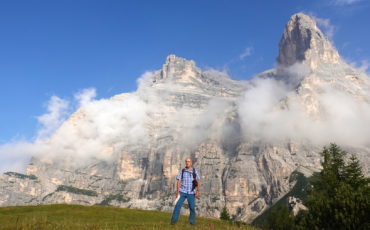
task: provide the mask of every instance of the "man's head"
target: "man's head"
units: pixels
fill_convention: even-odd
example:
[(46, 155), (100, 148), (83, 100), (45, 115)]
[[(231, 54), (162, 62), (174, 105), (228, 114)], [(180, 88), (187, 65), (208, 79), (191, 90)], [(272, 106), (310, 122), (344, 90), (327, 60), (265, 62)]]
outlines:
[(187, 168), (191, 168), (192, 166), (192, 159), (190, 157), (186, 157), (188, 158), (185, 158), (185, 167)]

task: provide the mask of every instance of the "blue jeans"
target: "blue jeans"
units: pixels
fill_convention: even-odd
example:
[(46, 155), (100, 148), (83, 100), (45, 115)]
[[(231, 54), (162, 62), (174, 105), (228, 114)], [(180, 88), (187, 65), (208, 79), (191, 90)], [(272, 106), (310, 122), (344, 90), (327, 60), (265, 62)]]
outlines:
[(180, 214), (180, 210), (185, 199), (189, 200), (188, 201), (188, 205), (190, 210), (189, 220), (190, 224), (195, 224), (195, 215), (196, 217), (195, 208), (195, 194), (189, 194), (181, 192), (180, 193), (180, 197), (178, 201), (175, 206), (171, 220), (172, 223), (176, 223), (178, 220)]

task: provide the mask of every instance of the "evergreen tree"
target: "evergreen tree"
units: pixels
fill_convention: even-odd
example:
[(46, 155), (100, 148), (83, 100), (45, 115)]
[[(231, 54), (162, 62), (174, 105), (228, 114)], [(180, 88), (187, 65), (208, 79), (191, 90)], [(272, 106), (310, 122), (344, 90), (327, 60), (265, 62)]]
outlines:
[(310, 183), (307, 190), (308, 195), (306, 200), (302, 202), (309, 210), (302, 210), (294, 217), (285, 206), (272, 208), (267, 218), (267, 221), (264, 227), (268, 229), (315, 230), (366, 230), (370, 229), (370, 179), (364, 176), (359, 160), (353, 154), (346, 162), (345, 157), (347, 153), (334, 143), (328, 147), (324, 147), (321, 153), (323, 157), (322, 168), (320, 172), (314, 174), (310, 179)]
[(353, 154), (346, 165), (344, 158), (347, 153), (342, 150), (335, 144), (331, 144), (329, 148), (324, 147), (322, 154), (324, 160), (322, 164), (323, 168), (321, 172), (315, 174), (312, 186), (309, 190), (308, 200), (304, 203), (308, 207), (308, 211), (304, 220), (307, 229), (370, 229), (370, 220), (369, 216), (370, 210), (370, 194), (369, 179), (363, 175), (358, 159)]
[(280, 230), (291, 230), (296, 229), (295, 226), (295, 221), (294, 216), (285, 205), (279, 205), (279, 206), (272, 208), (272, 209), (267, 218), (267, 221), (265, 226), (264, 227), (265, 229)]
[(349, 162), (345, 168), (344, 173), (344, 178), (346, 183), (350, 185), (353, 189), (358, 189), (362, 187), (367, 185), (369, 182), (369, 178), (367, 178), (363, 175), (361, 167), (359, 161), (356, 157), (353, 153), (349, 159)]
[(231, 219), (229, 214), (226, 208), (226, 206), (224, 206), (222, 210), (220, 215), (220, 219), (223, 220), (230, 221)]

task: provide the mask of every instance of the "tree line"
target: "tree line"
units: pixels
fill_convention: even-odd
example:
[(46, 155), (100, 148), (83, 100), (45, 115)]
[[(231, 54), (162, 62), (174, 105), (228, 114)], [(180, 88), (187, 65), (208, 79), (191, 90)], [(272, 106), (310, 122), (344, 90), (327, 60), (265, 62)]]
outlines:
[[(285, 205), (274, 206), (269, 212), (268, 216), (260, 226), (262, 229), (287, 230), (370, 230), (370, 178), (366, 177), (364, 174), (358, 158), (353, 154), (346, 160), (347, 152), (343, 150), (337, 145), (333, 143), (328, 146), (325, 146), (320, 154), (323, 158), (322, 165), (322, 171), (314, 173), (310, 179), (306, 189), (307, 195), (303, 202), (308, 210), (300, 210), (297, 215), (293, 215), (290, 209)], [(226, 208), (222, 213), (221, 219), (229, 219)]]

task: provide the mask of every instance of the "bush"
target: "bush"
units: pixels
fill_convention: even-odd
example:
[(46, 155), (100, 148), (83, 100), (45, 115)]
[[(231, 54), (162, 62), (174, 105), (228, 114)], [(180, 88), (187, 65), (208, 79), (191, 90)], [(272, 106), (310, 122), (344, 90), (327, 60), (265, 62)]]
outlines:
[(78, 194), (90, 196), (97, 196), (97, 194), (96, 192), (91, 190), (81, 189), (71, 186), (63, 185), (59, 185), (56, 190), (57, 192), (60, 191), (64, 191), (76, 194)]
[(22, 179), (26, 179), (37, 180), (38, 178), (34, 175), (30, 174), (30, 175), (23, 174), (15, 172), (5, 172), (4, 174)]

